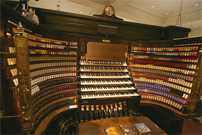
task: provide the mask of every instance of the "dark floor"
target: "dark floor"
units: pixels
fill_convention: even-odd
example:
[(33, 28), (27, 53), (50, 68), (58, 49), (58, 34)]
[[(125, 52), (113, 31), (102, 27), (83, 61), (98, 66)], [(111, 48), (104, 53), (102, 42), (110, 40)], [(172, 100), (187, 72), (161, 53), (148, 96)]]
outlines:
[(190, 120), (186, 120), (185, 118), (182, 130), (182, 133), (181, 134), (183, 135), (187, 134), (194, 135), (192, 134), (197, 135), (202, 135), (202, 123), (196, 121)]
[[(138, 110), (141, 110), (141, 114), (143, 114), (143, 116), (147, 116), (149, 118), (156, 124), (166, 133), (169, 135), (202, 135), (202, 124), (202, 120), (198, 119), (199, 120), (193, 119), (194, 120), (190, 119), (173, 119), (166, 115), (165, 115), (164, 111), (160, 111), (152, 107), (145, 106), (147, 107), (142, 107)], [(199, 122), (200, 120), (201, 122)]]

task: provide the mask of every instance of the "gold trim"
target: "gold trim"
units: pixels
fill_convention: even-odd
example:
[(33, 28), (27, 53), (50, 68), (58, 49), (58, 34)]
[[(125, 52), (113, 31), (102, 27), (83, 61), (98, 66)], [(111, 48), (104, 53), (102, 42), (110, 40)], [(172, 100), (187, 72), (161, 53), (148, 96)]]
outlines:
[(14, 53), (4, 52), (0, 52), (0, 54), (16, 54)]
[(14, 115), (12, 116), (0, 116), (1, 120), (3, 118), (10, 118), (21, 117), (21, 115)]

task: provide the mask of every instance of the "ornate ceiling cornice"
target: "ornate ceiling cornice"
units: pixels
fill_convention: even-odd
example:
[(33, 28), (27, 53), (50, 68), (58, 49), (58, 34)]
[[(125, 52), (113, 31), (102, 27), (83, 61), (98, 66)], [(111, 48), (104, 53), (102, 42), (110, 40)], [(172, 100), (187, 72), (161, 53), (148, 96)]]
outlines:
[[(202, 19), (202, 15), (201, 10), (195, 10), (195, 11), (184, 13), (181, 14), (181, 19), (182, 23), (193, 21), (200, 20)], [(166, 18), (163, 20), (163, 24), (175, 24), (177, 20), (178, 15), (173, 16), (168, 18)]]
[[(129, 5), (127, 5), (120, 8), (120, 10), (124, 12), (129, 13), (133, 15), (135, 16), (133, 17), (137, 16), (148, 20), (156, 23), (161, 24), (163, 23), (163, 19), (154, 15), (150, 14), (135, 8)], [(130, 19), (132, 19), (131, 17)]]

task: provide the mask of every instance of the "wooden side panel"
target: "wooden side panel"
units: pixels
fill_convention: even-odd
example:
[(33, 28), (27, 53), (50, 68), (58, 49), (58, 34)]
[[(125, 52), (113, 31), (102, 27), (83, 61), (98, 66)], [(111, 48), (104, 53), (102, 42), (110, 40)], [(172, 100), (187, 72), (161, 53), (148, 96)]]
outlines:
[(125, 62), (125, 45), (119, 44), (106, 43), (92, 42), (88, 42), (87, 45), (87, 60), (104, 61), (110, 61), (114, 62), (116, 61)]

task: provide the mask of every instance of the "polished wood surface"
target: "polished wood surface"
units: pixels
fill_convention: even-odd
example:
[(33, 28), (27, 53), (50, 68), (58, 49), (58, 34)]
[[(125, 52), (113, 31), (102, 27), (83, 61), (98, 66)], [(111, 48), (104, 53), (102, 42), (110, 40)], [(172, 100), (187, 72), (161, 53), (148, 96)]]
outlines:
[(34, 134), (42, 134), (46, 129), (50, 123), (53, 119), (55, 117), (61, 113), (68, 110), (72, 109), (76, 109), (75, 108), (71, 108), (69, 107), (70, 105), (67, 106), (62, 108), (61, 108), (57, 110), (56, 110), (47, 116), (39, 125), (37, 129), (36, 129)]
[(118, 44), (106, 43), (92, 42), (88, 42), (87, 47), (87, 60), (91, 60), (104, 61), (109, 61), (114, 62), (112, 61), (119, 62), (125, 62), (125, 45)]
[(109, 127), (115, 127), (117, 128), (120, 135), (122, 134), (122, 132), (119, 126), (122, 125), (130, 125), (134, 127), (133, 124), (143, 123), (152, 131), (148, 133), (143, 133), (146, 134), (152, 134), (156, 135), (158, 134), (162, 134), (166, 135), (166, 133), (162, 130), (154, 123), (147, 117), (139, 116), (132, 116), (130, 117), (125, 117), (109, 118), (105, 119), (97, 120), (81, 123), (78, 126), (78, 130), (79, 134), (83, 134), (87, 135), (94, 134), (92, 135), (102, 134), (104, 135), (105, 133), (104, 128)]

